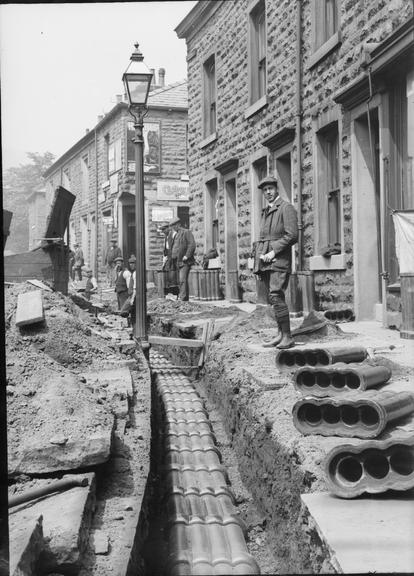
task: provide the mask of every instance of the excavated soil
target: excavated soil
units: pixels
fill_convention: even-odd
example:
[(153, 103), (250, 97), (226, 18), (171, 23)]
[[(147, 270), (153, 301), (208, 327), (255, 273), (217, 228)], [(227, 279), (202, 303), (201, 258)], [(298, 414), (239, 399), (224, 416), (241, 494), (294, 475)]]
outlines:
[[(92, 543), (94, 531), (104, 532), (110, 544), (108, 554), (96, 556), (93, 545), (89, 544), (84, 560), (83, 574), (112, 575), (115, 567), (126, 565), (131, 549), (123, 539), (128, 535), (121, 527), (128, 522), (142, 496), (148, 474), (150, 431), (150, 378), (143, 354), (135, 350), (134, 359), (119, 352), (118, 339), (108, 336), (108, 328), (124, 330), (124, 339), (129, 337), (125, 320), (117, 316), (105, 315), (102, 319), (77, 306), (71, 298), (56, 292), (42, 291), (45, 322), (19, 328), (14, 325), (18, 294), (38, 289), (29, 283), (5, 285), (7, 418), (8, 465), (10, 478), (9, 493), (11, 495), (42, 487), (62, 476), (64, 472), (26, 474), (13, 472), (14, 464), (19, 461), (19, 451), (33, 439), (41, 456), (41, 447), (73, 440), (79, 444), (104, 430), (114, 428), (110, 457), (107, 463), (92, 467), (97, 474), (96, 508), (91, 528)], [(126, 362), (130, 367), (135, 406), (130, 407), (130, 414), (125, 420), (115, 417), (111, 400), (104, 391), (93, 386), (84, 375), (91, 371), (114, 369)], [(84, 469), (71, 469), (70, 473), (82, 473)]]

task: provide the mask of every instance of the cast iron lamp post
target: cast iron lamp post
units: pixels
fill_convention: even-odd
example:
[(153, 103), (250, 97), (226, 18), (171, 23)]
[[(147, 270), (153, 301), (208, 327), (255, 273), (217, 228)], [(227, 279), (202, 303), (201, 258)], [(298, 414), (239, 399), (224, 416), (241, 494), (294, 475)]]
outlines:
[(135, 50), (131, 56), (129, 66), (123, 75), (123, 79), (128, 99), (130, 113), (134, 119), (135, 135), (133, 141), (135, 145), (135, 222), (136, 244), (136, 280), (135, 284), (136, 294), (135, 306), (136, 310), (136, 321), (134, 335), (136, 339), (148, 343), (146, 316), (146, 269), (145, 246), (145, 229), (143, 159), (144, 146), (143, 135), (143, 120), (147, 112), (147, 101), (152, 79), (152, 74), (143, 61), (143, 56), (139, 49), (139, 43), (135, 43)]

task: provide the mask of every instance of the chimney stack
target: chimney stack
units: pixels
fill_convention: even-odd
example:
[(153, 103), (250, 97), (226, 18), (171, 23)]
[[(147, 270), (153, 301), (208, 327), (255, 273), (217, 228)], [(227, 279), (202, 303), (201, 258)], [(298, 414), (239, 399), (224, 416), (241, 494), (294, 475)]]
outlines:
[(152, 78), (151, 83), (150, 90), (154, 90), (156, 87), (155, 69), (153, 68), (151, 68), (150, 71), (152, 74)]
[(97, 117), (98, 123), (102, 121), (104, 117), (103, 115), (98, 115), (98, 119)]
[(159, 82), (160, 87), (164, 87), (165, 83), (165, 70), (164, 68), (160, 68), (158, 72), (158, 76)]
[(90, 133), (89, 132), (89, 128), (86, 128), (86, 134)]
[(121, 103), (123, 99), (123, 96), (121, 94), (117, 94), (116, 97), (116, 101), (117, 103)]

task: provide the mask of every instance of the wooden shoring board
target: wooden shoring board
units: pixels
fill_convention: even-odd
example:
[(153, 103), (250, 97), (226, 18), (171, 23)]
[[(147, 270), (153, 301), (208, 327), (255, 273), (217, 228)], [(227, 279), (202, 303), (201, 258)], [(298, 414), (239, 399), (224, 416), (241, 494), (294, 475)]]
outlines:
[(209, 344), (210, 341), (214, 332), (215, 324), (214, 320), (210, 320), (206, 322), (203, 328), (202, 339), (204, 345), (202, 351), (200, 355), (198, 366), (201, 367), (203, 366), (206, 360)]
[(195, 348), (201, 348), (205, 345), (202, 340), (181, 338), (167, 337), (158, 336), (154, 335), (150, 335), (148, 339), (149, 343), (152, 344), (171, 346), (177, 346)]

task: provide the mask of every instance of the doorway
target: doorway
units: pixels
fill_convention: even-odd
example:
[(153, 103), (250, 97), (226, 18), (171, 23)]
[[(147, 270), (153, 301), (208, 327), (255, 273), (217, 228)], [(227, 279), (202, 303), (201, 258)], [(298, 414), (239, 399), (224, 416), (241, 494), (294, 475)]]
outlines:
[(353, 229), (355, 285), (355, 314), (357, 320), (367, 320), (375, 318), (375, 306), (382, 302), (381, 278), (380, 273), (382, 269), (381, 225), (380, 195), (379, 132), (378, 107), (370, 111), (369, 120), (366, 113), (357, 118), (353, 124), (353, 133), (352, 144), (353, 154), (352, 171), (353, 193)]
[(241, 300), (240, 295), (238, 272), (238, 235), (237, 212), (237, 197), (236, 182), (235, 178), (230, 178), (225, 180), (224, 184), (225, 194), (225, 248), (226, 270), (226, 283), (225, 290), (227, 299), (233, 302), (238, 302)]

